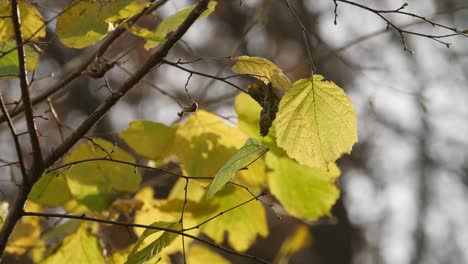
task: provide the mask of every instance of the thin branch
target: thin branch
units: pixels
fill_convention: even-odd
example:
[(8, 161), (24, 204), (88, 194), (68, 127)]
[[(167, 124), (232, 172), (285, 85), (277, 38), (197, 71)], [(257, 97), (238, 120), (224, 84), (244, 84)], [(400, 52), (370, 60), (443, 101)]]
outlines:
[[(43, 161), (41, 149), (39, 140), (34, 119), (33, 109), (30, 96), (25, 57), (25, 53), (23, 43), (23, 39), (21, 30), (20, 25), (20, 17), (18, 4), (17, 0), (12, 0), (11, 3), (12, 14), (12, 18), (16, 41), (18, 47), (20, 48), (17, 49), (19, 66), (19, 74), (21, 93), (21, 100), (24, 107), (26, 124), (29, 132), (30, 141), (32, 148), (33, 160), (32, 171), (35, 172), (43, 171)], [(29, 184), (29, 179), (23, 184)]]
[(215, 248), (230, 254), (236, 255), (241, 257), (250, 259), (256, 261), (260, 263), (264, 263), (268, 264), (269, 262), (265, 260), (261, 259), (257, 257), (245, 254), (223, 247), (214, 243), (197, 237), (193, 235), (188, 234), (183, 230), (177, 230), (173, 229), (141, 224), (123, 222), (90, 217), (83, 215), (58, 214), (52, 213), (26, 212), (23, 212), (23, 216), (32, 216), (50, 218), (61, 218), (82, 220), (87, 221), (120, 226), (128, 227), (132, 227), (157, 230), (175, 234), (190, 238), (197, 241)]
[(17, 156), (18, 158), (18, 164), (19, 164), (22, 175), (23, 184), (29, 185), (28, 184), (28, 177), (25, 166), (20, 142), (19, 141), (13, 122), (8, 114), (8, 110), (6, 108), (3, 99), (3, 97), (0, 93), (0, 107), (2, 112), (5, 116), (7, 118), (7, 122), (12, 136), (13, 138)]

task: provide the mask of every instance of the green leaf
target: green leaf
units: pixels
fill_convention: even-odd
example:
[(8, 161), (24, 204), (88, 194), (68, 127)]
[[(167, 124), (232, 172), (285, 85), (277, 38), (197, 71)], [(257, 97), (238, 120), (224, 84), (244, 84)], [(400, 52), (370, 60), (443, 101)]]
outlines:
[(149, 3), (142, 0), (110, 0), (106, 1), (86, 0), (77, 0), (65, 7), (66, 12), (60, 15), (57, 20), (57, 27), (56, 34), (64, 45), (74, 48), (82, 48), (93, 44), (105, 37), (107, 33), (111, 31), (121, 22), (141, 12)]
[(59, 175), (56, 173), (48, 173), (50, 174), (43, 175), (36, 184), (34, 184), (33, 188), (29, 196), (29, 199), (35, 202), (40, 204), (54, 207), (55, 206), (64, 205), (71, 198), (71, 194), (66, 181), (63, 175)]
[(313, 167), (327, 168), (328, 164), (336, 160), (345, 153), (350, 153), (353, 145), (357, 140), (357, 134), (356, 115), (351, 101), (343, 91), (336, 85), (332, 82), (324, 81), (323, 76), (315, 75), (310, 79), (303, 79), (296, 82), (291, 90), (286, 93), (281, 100), (276, 122), (276, 137), (278, 146), (284, 149), (288, 155), (296, 160), (301, 164)]
[(187, 264), (203, 264), (210, 263), (223, 264), (227, 264), (231, 263), (229, 260), (225, 259), (225, 258), (214, 251), (206, 247), (202, 246), (198, 244), (194, 244), (188, 249), (186, 260), (187, 260)]
[[(126, 264), (140, 264), (145, 263), (160, 253), (160, 251), (172, 243), (179, 235), (174, 233), (168, 232), (163, 232), (160, 236), (143, 248), (144, 249), (139, 250), (139, 248), (145, 239), (149, 236), (153, 234), (162, 231), (153, 229), (146, 229), (137, 241), (127, 258)], [(161, 222), (154, 222), (151, 226), (155, 227), (166, 228), (176, 230), (182, 229), (179, 223)]]
[(249, 74), (263, 82), (265, 84), (272, 83), (273, 87), (275, 87), (286, 91), (291, 88), (291, 83), (287, 77), (284, 74), (281, 69), (277, 67), (274, 63), (266, 59), (258, 57), (240, 56), (235, 58), (236, 62), (232, 69), (235, 73), (240, 74)]
[(272, 170), (268, 175), (268, 181), (271, 193), (279, 200), (288, 213), (294, 216), (308, 220), (314, 220), (321, 216), (328, 215), (331, 208), (339, 196), (339, 191), (334, 183), (336, 176), (332, 175), (324, 169), (305, 166), (299, 164), (293, 160), (287, 157), (278, 157), (268, 152), (266, 158), (267, 166)]
[(209, 185), (208, 190), (206, 195), (206, 199), (211, 199), (215, 193), (222, 189), (229, 181), (231, 181), (238, 171), (246, 168), (246, 167), (254, 162), (269, 149), (262, 145), (257, 140), (249, 139), (244, 146), (235, 153), (223, 166), (217, 173), (214, 178)]
[[(195, 219), (199, 219), (206, 216), (211, 215), (217, 210), (218, 206), (214, 203), (207, 201), (198, 201), (200, 202), (191, 201), (187, 199), (187, 203), (185, 203), (184, 199), (171, 199), (167, 200), (161, 201), (159, 208), (162, 212), (166, 212), (180, 216), (181, 212), (184, 208), (184, 217), (190, 216)], [(184, 206), (185, 204), (185, 209)]]
[(161, 161), (171, 154), (172, 146), (174, 143), (176, 129), (173, 127), (169, 127), (162, 124), (149, 121), (133, 121), (126, 130), (120, 133), (119, 137), (123, 139), (136, 153), (147, 159), (157, 161)]
[[(100, 211), (108, 208), (112, 201), (120, 196), (137, 191), (141, 180), (141, 176), (132, 166), (108, 161), (92, 161), (78, 164), (63, 172), (66, 176), (67, 182), (72, 195), (81, 203), (85, 205), (91, 210)], [(90, 142), (84, 143), (73, 149), (71, 153), (66, 156), (63, 163), (68, 163), (87, 159), (100, 158), (107, 158), (134, 163), (135, 159), (129, 154), (105, 140), (95, 138), (94, 143)]]
[(84, 263), (93, 264), (105, 264), (106, 262), (103, 255), (103, 250), (100, 245), (99, 240), (96, 236), (92, 235), (87, 229), (86, 225), (84, 223), (75, 233), (66, 237), (63, 241), (62, 245), (51, 255), (41, 262), (41, 264), (61, 264), (65, 263), (70, 264), (80, 264)]
[[(164, 19), (158, 26), (154, 34), (147, 36), (151, 36), (151, 38), (147, 38), (143, 36), (139, 36), (148, 40), (145, 45), (145, 49), (149, 49), (155, 47), (161, 43), (165, 42), (165, 38), (167, 34), (175, 30), (179, 27), (192, 11), (195, 8), (196, 4), (183, 8), (174, 14)], [(208, 9), (204, 11), (198, 19), (206, 17), (212, 13), (215, 9), (217, 2), (215, 1), (210, 1), (209, 6), (208, 4)], [(155, 36), (162, 38), (164, 41), (155, 41), (154, 38)]]
[(227, 231), (229, 245), (238, 251), (246, 251), (255, 241), (257, 236), (266, 237), (268, 234), (268, 229), (265, 211), (264, 207), (257, 201), (252, 201), (233, 210), (226, 212), (225, 211), (253, 198), (247, 191), (236, 186), (228, 185), (223, 189), (216, 193), (212, 200), (217, 202), (219, 207), (216, 213), (225, 212), (220, 216), (215, 218), (204, 225), (201, 226), (201, 231), (207, 235), (217, 243), (219, 244), (223, 242), (225, 235)]
[[(11, 50), (16, 47), (16, 42), (12, 41), (9, 41), (4, 43), (0, 44), (0, 79), (18, 78), (12, 75), (18, 75), (19, 71), (18, 54), (16, 49)], [(35, 69), (39, 59), (39, 55), (34, 51), (34, 49), (27, 45), (24, 45), (25, 51), (26, 68), (28, 71), (32, 71)], [(7, 54), (3, 54), (4, 52), (8, 52)]]
[[(28, 40), (32, 41), (36, 40), (40, 38), (44, 38), (46, 34), (46, 28), (44, 24), (44, 20), (41, 14), (33, 6), (26, 2), (22, 1), (18, 1), (18, 4), (20, 12), (20, 21), (21, 19), (20, 27), (22, 34), (24, 40)], [(6, 42), (15, 38), (14, 29), (13, 24), (11, 18), (0, 18), (0, 43)], [(9, 1), (2, 1), (0, 4), (0, 16), (11, 16), (11, 5)]]

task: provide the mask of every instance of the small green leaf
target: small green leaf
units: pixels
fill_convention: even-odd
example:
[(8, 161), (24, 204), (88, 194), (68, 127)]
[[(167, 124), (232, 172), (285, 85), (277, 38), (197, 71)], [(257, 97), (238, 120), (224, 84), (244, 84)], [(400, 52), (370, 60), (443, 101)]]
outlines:
[(82, 48), (93, 44), (105, 37), (107, 33), (111, 31), (123, 21), (141, 12), (149, 3), (142, 0), (111, 0), (107, 1), (85, 0), (78, 0), (71, 3), (64, 9), (67, 11), (60, 15), (57, 20), (57, 27), (56, 34), (64, 45), (74, 48)]
[(105, 264), (106, 262), (103, 255), (103, 250), (100, 245), (99, 240), (96, 236), (92, 235), (87, 229), (86, 225), (84, 223), (77, 231), (77, 232), (66, 237), (63, 241), (62, 245), (51, 255), (46, 258), (41, 264), (61, 264), (65, 263), (70, 264), (80, 264), (84, 263), (93, 264)]
[(118, 135), (137, 153), (147, 159), (155, 161), (160, 161), (167, 157), (171, 154), (172, 146), (174, 142), (176, 129), (173, 127), (169, 127), (163, 124), (149, 121), (134, 121), (130, 123), (129, 127)]
[[(168, 232), (164, 232), (157, 238), (142, 249), (140, 251), (139, 248), (145, 239), (149, 236), (153, 234), (161, 231), (162, 230), (150, 229), (146, 229), (136, 242), (133, 248), (127, 258), (126, 264), (141, 264), (145, 263), (150, 260), (157, 255), (163, 249), (172, 243), (179, 235), (174, 233)], [(176, 230), (180, 230), (182, 226), (178, 223), (162, 222), (154, 222), (151, 226), (155, 227), (166, 228)]]
[(332, 82), (324, 81), (322, 76), (314, 74), (313, 78), (300, 80), (295, 83), (292, 89), (287, 92), (280, 101), (279, 110), (277, 114), (276, 125), (276, 138), (278, 146), (284, 149), (288, 155), (296, 160), (301, 164), (326, 169), (329, 163), (333, 162), (345, 153), (350, 153), (353, 145), (357, 140), (357, 134), (356, 115), (351, 101), (345, 93), (337, 85)]
[(265, 84), (272, 83), (273, 87), (275, 87), (286, 91), (291, 88), (291, 83), (287, 77), (284, 74), (281, 69), (274, 64), (270, 61), (266, 59), (258, 57), (240, 56), (235, 58), (236, 62), (232, 69), (235, 73), (240, 74), (249, 74), (263, 82)]
[(244, 169), (249, 165), (255, 161), (269, 149), (262, 145), (258, 141), (253, 139), (249, 139), (244, 146), (240, 149), (228, 160), (225, 163), (220, 170), (219, 170), (210, 184), (206, 195), (206, 199), (211, 199), (214, 195), (217, 192), (221, 189), (230, 181), (231, 181), (238, 171)]
[(315, 220), (319, 217), (329, 214), (331, 208), (339, 196), (339, 191), (334, 182), (337, 175), (332, 175), (324, 169), (305, 166), (299, 164), (293, 160), (287, 157), (278, 157), (269, 152), (266, 157), (267, 165), (271, 170), (268, 176), (268, 181), (271, 192), (281, 203), (288, 213), (294, 216), (308, 220)]
[[(15, 41), (11, 41), (0, 44), (0, 79), (18, 78), (13, 75), (18, 75), (19, 71), (18, 54), (16, 49), (13, 49), (17, 46)], [(28, 71), (32, 71), (35, 69), (39, 59), (39, 55), (34, 51), (34, 49), (27, 45), (24, 45), (25, 51), (26, 68)], [(9, 53), (2, 54), (7, 51)]]
[[(149, 49), (155, 47), (161, 43), (165, 42), (165, 38), (167, 34), (177, 29), (185, 20), (195, 7), (197, 5), (195, 4), (184, 8), (180, 10), (174, 14), (164, 19), (158, 26), (155, 32), (152, 36), (157, 36), (163, 39), (163, 41), (159, 41), (148, 38), (142, 37), (148, 40), (145, 45), (145, 49)], [(208, 9), (204, 11), (198, 19), (206, 17), (212, 13), (215, 9), (217, 2), (215, 1), (210, 1), (209, 6), (208, 4)]]
[[(32, 5), (24, 1), (18, 1), (18, 3), (20, 14), (20, 18), (21, 24), (20, 28), (24, 40), (34, 41), (40, 38), (44, 38), (46, 34), (46, 29), (43, 17)], [(0, 16), (7, 16), (5, 17), (0, 19), (0, 43), (6, 42), (15, 38), (13, 25), (12, 20), (8, 16), (11, 16), (11, 5), (9, 1), (2, 1), (0, 4)]]
[(56, 173), (48, 173), (50, 174), (43, 175), (36, 184), (34, 184), (33, 188), (29, 196), (29, 199), (35, 202), (40, 204), (54, 207), (55, 206), (64, 205), (71, 198), (71, 194), (66, 181), (63, 175), (59, 175)]
[[(85, 205), (92, 210), (99, 211), (107, 209), (113, 201), (120, 196), (137, 191), (141, 180), (141, 175), (132, 166), (108, 161), (90, 161), (75, 165), (63, 172), (66, 176), (67, 182), (72, 195), (81, 203)], [(104, 158), (129, 162), (134, 163), (135, 159), (126, 152), (105, 140), (96, 138), (91, 142), (87, 142), (78, 146), (69, 154), (64, 158), (64, 163), (68, 163), (87, 159)]]

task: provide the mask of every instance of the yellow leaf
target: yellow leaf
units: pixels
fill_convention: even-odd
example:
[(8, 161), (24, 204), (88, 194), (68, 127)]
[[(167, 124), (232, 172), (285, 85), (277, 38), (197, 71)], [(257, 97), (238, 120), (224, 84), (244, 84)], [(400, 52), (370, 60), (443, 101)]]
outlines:
[(309, 227), (305, 225), (300, 225), (294, 232), (294, 233), (287, 238), (282, 244), (274, 262), (276, 264), (288, 264), (291, 256), (310, 245), (312, 241), (312, 239), (309, 231)]
[(268, 180), (271, 193), (277, 198), (289, 214), (297, 217), (309, 220), (314, 220), (321, 216), (328, 215), (331, 208), (339, 196), (339, 191), (333, 181), (335, 176), (323, 169), (304, 166), (287, 157), (278, 157), (268, 152), (266, 158), (267, 164), (271, 171), (268, 175)]
[(236, 58), (235, 57), (236, 63), (232, 68), (233, 71), (238, 74), (248, 74), (260, 80), (264, 83), (267, 84), (271, 82), (274, 87), (287, 91), (291, 88), (291, 83), (287, 77), (284, 74), (281, 69), (274, 64), (270, 61), (266, 59), (258, 57), (240, 56)]
[[(36, 40), (40, 38), (44, 38), (46, 34), (46, 28), (44, 24), (44, 20), (42, 16), (33, 6), (28, 3), (23, 1), (19, 1), (18, 5), (20, 10), (21, 30), (24, 40), (28, 40), (32, 41)], [(9, 40), (13, 40), (15, 38), (13, 24), (11, 18), (0, 18), (0, 43), (5, 42)], [(11, 5), (9, 1), (0, 2), (0, 16), (11, 16)]]
[(187, 264), (203, 264), (210, 263), (223, 264), (227, 264), (232, 263), (226, 259), (212, 250), (206, 247), (202, 246), (198, 244), (194, 244), (188, 249), (186, 260), (187, 260)]
[[(21, 255), (25, 253), (29, 248), (35, 245), (41, 234), (40, 218), (28, 216), (29, 217), (24, 217), (16, 224), (10, 237), (5, 251), (10, 254), (14, 254)], [(25, 206), (25, 211), (40, 212), (42, 207), (30, 201), (28, 201)]]
[(329, 163), (333, 162), (345, 153), (350, 153), (353, 145), (357, 140), (357, 134), (356, 115), (351, 101), (343, 91), (336, 85), (332, 82), (324, 81), (323, 76), (315, 75), (310, 79), (304, 79), (297, 81), (289, 91), (281, 99), (276, 121), (276, 137), (278, 146), (284, 149), (288, 155), (296, 160), (301, 164), (313, 167), (318, 167), (326, 169)]

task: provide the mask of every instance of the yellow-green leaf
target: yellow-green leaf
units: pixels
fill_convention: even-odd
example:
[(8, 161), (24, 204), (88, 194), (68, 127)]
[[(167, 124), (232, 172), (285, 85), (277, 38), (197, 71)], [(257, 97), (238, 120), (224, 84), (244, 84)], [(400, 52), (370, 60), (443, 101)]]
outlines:
[(231, 262), (219, 254), (212, 250), (204, 246), (202, 246), (198, 244), (194, 244), (188, 249), (186, 260), (187, 260), (187, 264), (205, 264), (209, 263), (224, 264), (230, 264)]
[(291, 83), (287, 77), (284, 74), (281, 69), (277, 67), (274, 63), (266, 59), (258, 57), (240, 56), (235, 58), (236, 62), (232, 69), (235, 73), (240, 74), (248, 74), (260, 80), (265, 84), (272, 83), (273, 87), (275, 87), (286, 91), (291, 88)]
[(122, 139), (137, 153), (148, 160), (160, 161), (167, 157), (171, 154), (172, 146), (174, 142), (175, 134), (175, 128), (166, 126), (164, 124), (147, 121), (134, 121), (130, 123), (129, 127), (118, 135)]
[[(195, 8), (196, 4), (183, 8), (174, 14), (164, 19), (158, 26), (154, 34), (155, 35), (147, 35), (152, 37), (154, 39), (143, 37), (145, 36), (139, 36), (148, 39), (144, 47), (148, 49), (155, 47), (161, 43), (165, 42), (165, 38), (167, 34), (175, 30), (179, 27), (192, 11)], [(208, 4), (208, 9), (203, 12), (199, 18), (200, 19), (205, 17), (211, 14), (215, 9), (217, 2), (215, 1), (210, 1), (209, 6)], [(159, 37), (163, 39), (163, 41), (154, 40), (155, 36)]]
[(350, 153), (353, 145), (357, 140), (357, 134), (356, 115), (351, 101), (345, 93), (334, 82), (324, 81), (323, 76), (315, 75), (310, 79), (303, 79), (296, 82), (291, 90), (286, 93), (280, 101), (279, 110), (277, 114), (276, 125), (276, 137), (278, 146), (284, 149), (288, 155), (296, 160), (301, 164), (313, 167), (327, 168), (328, 164), (336, 160), (345, 153)]
[[(22, 217), (20, 221), (16, 224), (11, 235), (8, 240), (7, 246), (5, 251), (10, 254), (22, 255), (30, 248), (34, 246), (41, 235), (41, 225), (39, 217)], [(41, 208), (38, 204), (28, 201), (25, 206), (24, 210), (32, 212), (41, 212)]]
[[(44, 24), (44, 20), (42, 16), (38, 11), (38, 10), (28, 3), (23, 1), (19, 1), (18, 4), (20, 12), (20, 21), (21, 19), (20, 27), (22, 34), (24, 40), (28, 40), (32, 41), (36, 40), (40, 38), (44, 38), (46, 34), (46, 28)], [(13, 24), (12, 19), (7, 16), (11, 16), (11, 5), (9, 1), (2, 1), (0, 4), (0, 16), (4, 17), (0, 19), (0, 43), (15, 39)]]
[(286, 264), (290, 263), (290, 257), (301, 250), (305, 248), (311, 244), (312, 240), (308, 226), (304, 225), (300, 225), (294, 232), (294, 233), (287, 238), (282, 244), (278, 253), (275, 259), (274, 263), (279, 264)]
[(63, 241), (62, 245), (51, 255), (41, 262), (41, 264), (61, 264), (65, 263), (70, 264), (80, 264), (84, 263), (91, 264), (105, 264), (106, 262), (103, 255), (103, 250), (100, 245), (99, 239), (87, 230), (87, 225), (83, 224), (77, 231), (77, 232), (66, 237)]
[[(246, 251), (255, 241), (257, 236), (266, 237), (268, 234), (268, 229), (265, 211), (264, 207), (257, 201), (254, 200), (235, 209), (225, 213), (218, 217), (201, 226), (201, 231), (207, 235), (217, 243), (219, 244), (223, 242), (225, 235), (227, 231), (229, 245), (238, 251)], [(246, 190), (232, 185), (227, 185), (223, 189), (216, 193), (212, 200), (216, 201), (219, 206), (217, 213), (223, 212), (253, 198)]]
[(38, 182), (34, 184), (33, 188), (29, 196), (29, 199), (35, 202), (43, 205), (52, 206), (57, 206), (65, 204), (71, 197), (71, 194), (66, 181), (63, 175), (59, 175), (56, 173), (49, 173), (41, 177)]
[[(64, 171), (70, 191), (77, 200), (92, 210), (98, 211), (106, 209), (119, 196), (134, 192), (138, 189), (141, 180), (141, 176), (132, 166), (108, 161), (93, 161), (78, 164)], [(87, 142), (78, 146), (69, 154), (64, 158), (64, 163), (68, 163), (87, 159), (100, 158), (107, 158), (134, 163), (135, 159), (129, 154), (105, 140), (96, 138), (91, 142)]]
[(260, 157), (269, 150), (265, 146), (261, 145), (259, 141), (253, 139), (249, 139), (243, 147), (241, 148), (230, 158), (226, 162), (217, 173), (214, 178), (209, 185), (208, 190), (206, 196), (207, 199), (211, 199), (215, 193), (222, 189), (229, 181), (231, 181), (238, 171), (245, 168), (254, 162)]
[(93, 44), (105, 37), (108, 32), (113, 30), (121, 22), (141, 12), (150, 3), (143, 0), (110, 0), (106, 1), (86, 0), (78, 0), (69, 4), (65, 9), (66, 11), (58, 17), (56, 34), (64, 45), (74, 48), (82, 48)]
[(331, 208), (339, 196), (339, 191), (334, 182), (334, 176), (330, 174), (327, 170), (319, 168), (314, 168), (302, 165), (287, 157), (278, 157), (268, 152), (266, 157), (267, 165), (272, 171), (268, 174), (268, 180), (271, 193), (279, 200), (288, 213), (294, 216), (308, 220), (314, 220), (321, 216), (328, 215)]
[(146, 28), (140, 27), (136, 25), (132, 25), (130, 28), (126, 23), (124, 24), (128, 31), (137, 36), (146, 40), (145, 48), (148, 49), (152, 46), (156, 45), (159, 43), (163, 43), (167, 40), (163, 37), (165, 36), (158, 35), (154, 32)]
[[(17, 78), (13, 75), (18, 75), (19, 71), (18, 54), (16, 49), (13, 49), (17, 46), (15, 41), (10, 41), (0, 44), (0, 79)], [(34, 49), (27, 45), (24, 45), (25, 51), (26, 68), (28, 71), (32, 71), (35, 69), (39, 59), (39, 55), (34, 51)]]
[[(150, 243), (141, 249), (139, 249), (145, 239), (154, 233), (161, 232), (161, 230), (151, 229), (146, 229), (136, 242), (133, 248), (127, 258), (126, 264), (141, 264), (145, 263), (153, 258), (158, 255), (161, 251), (163, 249), (172, 243), (179, 235), (174, 233), (164, 231), (160, 236)], [(166, 228), (174, 230), (180, 230), (181, 228), (180, 223), (175, 223), (157, 221), (150, 225), (154, 227)]]

